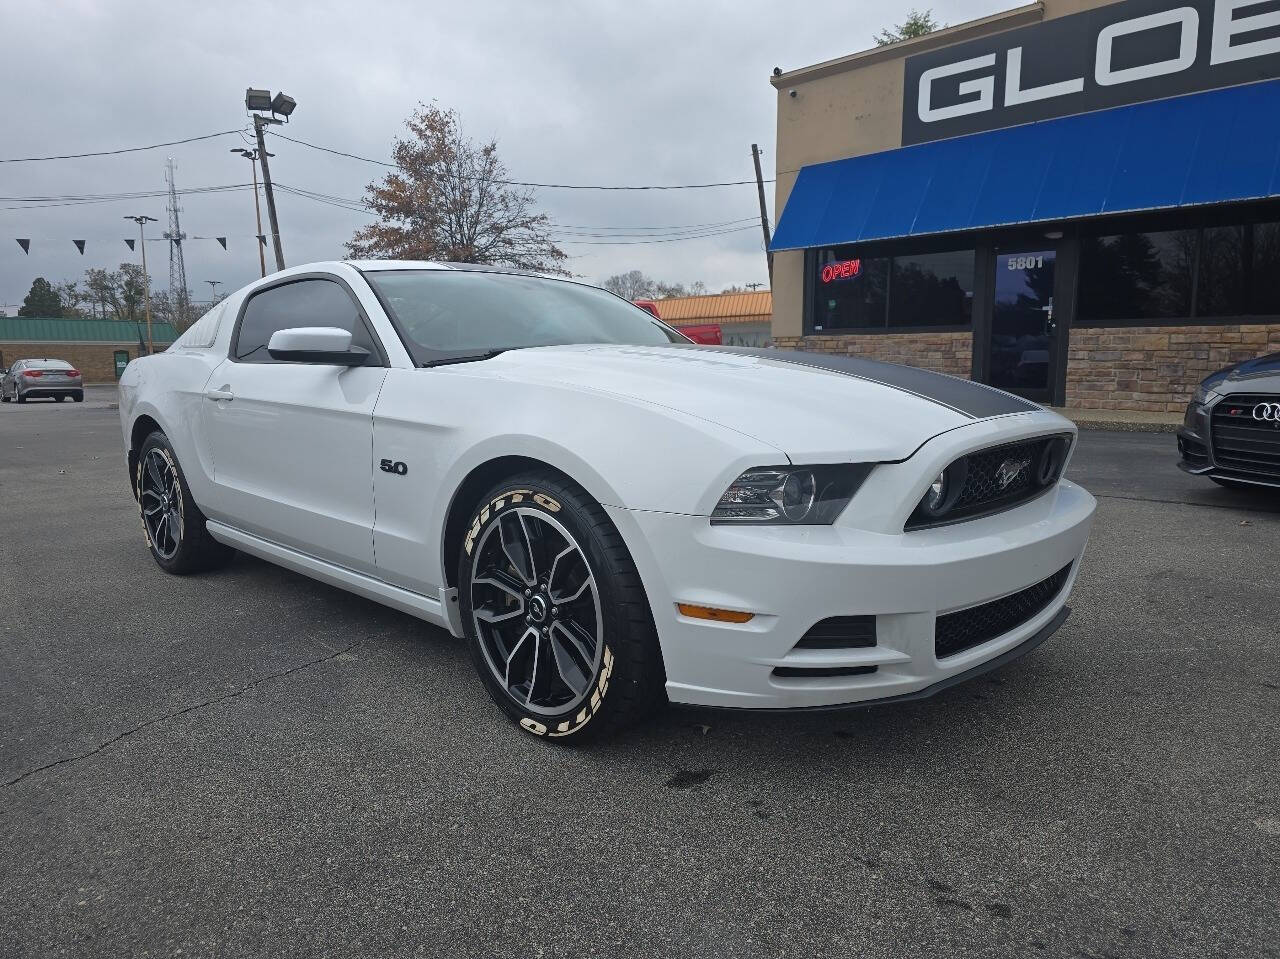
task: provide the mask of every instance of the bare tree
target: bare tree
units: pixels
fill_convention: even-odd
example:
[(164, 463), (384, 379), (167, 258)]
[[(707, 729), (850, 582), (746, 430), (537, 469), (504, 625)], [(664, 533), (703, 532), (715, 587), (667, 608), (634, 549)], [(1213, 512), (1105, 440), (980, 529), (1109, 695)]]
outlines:
[(462, 136), (456, 112), (422, 103), (405, 124), (412, 136), (397, 141), (392, 154), (398, 169), (366, 187), (365, 204), (380, 220), (357, 231), (346, 245), (352, 257), (381, 257), (499, 264), (536, 271), (563, 274), (566, 254), (553, 243), (549, 216), (535, 211), (533, 190), (509, 184), (506, 169), (498, 157), (496, 141), (479, 144)]
[(687, 285), (679, 283), (667, 283), (648, 276), (638, 270), (631, 270), (625, 273), (612, 275), (600, 283), (602, 287), (627, 299), (657, 299), (706, 294), (707, 290), (705, 283), (699, 280)]
[(656, 291), (658, 283), (638, 270), (633, 269), (624, 273), (612, 275), (600, 283), (602, 287), (628, 300), (649, 299), (657, 295)]

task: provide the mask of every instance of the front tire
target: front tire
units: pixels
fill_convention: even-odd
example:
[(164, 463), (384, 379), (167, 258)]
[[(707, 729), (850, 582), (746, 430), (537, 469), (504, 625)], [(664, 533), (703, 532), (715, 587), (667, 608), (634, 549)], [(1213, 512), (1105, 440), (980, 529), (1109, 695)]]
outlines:
[(495, 485), (473, 514), (459, 557), (459, 596), (462, 618), (473, 660), (494, 702), (526, 732), (566, 742), (610, 734), (633, 724), (664, 701), (662, 663), (653, 620), (639, 575), (624, 543), (601, 506), (581, 488), (551, 472), (534, 471)]
[(164, 434), (156, 430), (147, 437), (139, 451), (135, 485), (146, 542), (157, 565), (168, 574), (181, 575), (217, 568), (232, 559), (234, 550), (214, 540), (206, 528), (206, 519), (191, 497), (185, 478), (172, 447)]

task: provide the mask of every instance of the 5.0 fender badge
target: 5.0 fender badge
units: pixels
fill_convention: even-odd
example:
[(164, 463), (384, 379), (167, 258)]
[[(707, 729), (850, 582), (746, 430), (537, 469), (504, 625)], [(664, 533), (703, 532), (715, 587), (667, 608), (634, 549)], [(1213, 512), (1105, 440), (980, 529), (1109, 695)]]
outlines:
[(401, 476), (407, 475), (408, 469), (407, 464), (401, 461), (393, 461), (385, 458), (380, 460), (380, 467), (381, 471)]

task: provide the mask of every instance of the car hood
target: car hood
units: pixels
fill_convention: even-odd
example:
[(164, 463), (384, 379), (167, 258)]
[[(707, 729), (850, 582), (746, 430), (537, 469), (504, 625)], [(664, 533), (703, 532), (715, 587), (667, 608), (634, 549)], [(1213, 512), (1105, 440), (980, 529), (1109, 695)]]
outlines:
[(569, 386), (658, 405), (684, 416), (697, 417), (750, 436), (787, 454), (795, 462), (889, 461), (905, 459), (933, 436), (987, 417), (1040, 410), (1034, 404), (986, 386), (932, 372), (856, 358), (790, 351), (718, 347), (581, 345), (512, 350), (484, 362), (466, 365), (469, 372), (559, 387)]

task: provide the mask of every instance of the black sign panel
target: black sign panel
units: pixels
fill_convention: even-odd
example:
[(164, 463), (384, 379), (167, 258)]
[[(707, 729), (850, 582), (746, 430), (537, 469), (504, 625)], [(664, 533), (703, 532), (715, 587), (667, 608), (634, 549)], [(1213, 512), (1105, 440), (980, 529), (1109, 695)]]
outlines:
[(1280, 76), (1280, 2), (1276, 0), (1185, 0), (1126, 0), (1083, 12), (907, 58), (903, 112), (903, 145), (910, 144)]

